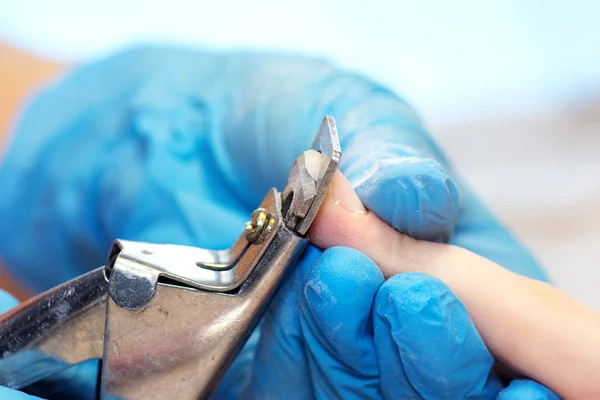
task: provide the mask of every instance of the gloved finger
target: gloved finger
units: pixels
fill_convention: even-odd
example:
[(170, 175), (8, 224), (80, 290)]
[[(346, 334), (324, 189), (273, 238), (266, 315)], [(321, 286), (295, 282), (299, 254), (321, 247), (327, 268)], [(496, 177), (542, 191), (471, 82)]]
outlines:
[[(341, 70), (324, 61), (305, 58), (249, 55), (244, 54), (227, 57), (227, 73), (219, 77), (224, 93), (236, 93), (234, 100), (224, 104), (230, 117), (223, 121), (222, 133), (213, 136), (222, 139), (214, 142), (215, 153), (224, 155), (217, 159), (229, 182), (241, 182), (246, 185), (241, 195), (252, 205), (272, 184), (280, 187), (285, 184), (287, 170), (295, 158), (310, 145), (324, 115), (328, 114), (336, 118), (343, 154), (340, 167), (356, 187), (363, 202), (383, 219), (395, 228), (416, 238), (435, 240), (442, 240), (449, 237), (453, 230), (458, 208), (457, 193), (443, 166), (446, 161), (431, 139), (413, 110), (397, 95), (364, 77)], [(247, 105), (243, 113), (236, 112), (241, 104)]]
[(401, 232), (422, 240), (441, 241), (447, 241), (450, 237), (457, 217), (458, 193), (453, 183), (441, 166), (435, 161), (431, 159), (403, 158), (378, 160), (358, 179), (350, 176), (349, 180), (354, 184), (356, 191), (365, 206), (376, 213), (380, 218)]
[(301, 256), (297, 265), (292, 268), (274, 299), (261, 324), (260, 331), (260, 338), (256, 347), (256, 353), (249, 369), (246, 363), (247, 378), (242, 382), (237, 383), (242, 389), (242, 395), (232, 398), (257, 399), (309, 399), (314, 397), (305, 349), (305, 341), (301, 326), (299, 313), (303, 286), (305, 274), (321, 253), (319, 249), (310, 245)]
[(375, 264), (360, 252), (352, 249), (339, 247), (326, 250), (313, 265), (306, 276), (303, 293), (301, 322), (315, 398), (334, 399), (380, 399), (379, 376), (374, 349), (370, 312), (375, 293), (383, 282), (383, 276)]
[(373, 310), (374, 338), (381, 380), (382, 393), (386, 399), (449, 399), (494, 398), (502, 387), (500, 380), (492, 370), (494, 360), (482, 340), (463, 305), (445, 284), (436, 279), (422, 273), (404, 273), (393, 277), (386, 281), (378, 291)]
[(450, 243), (469, 250), (486, 258), (518, 274), (543, 281), (549, 281), (547, 274), (543, 271), (528, 249), (511, 234), (478, 199), (470, 190), (462, 186), (461, 193), (460, 216)]
[(560, 400), (560, 398), (551, 391), (538, 383), (530, 380), (523, 379), (521, 380), (515, 380), (510, 383), (509, 386), (502, 390), (496, 400)]

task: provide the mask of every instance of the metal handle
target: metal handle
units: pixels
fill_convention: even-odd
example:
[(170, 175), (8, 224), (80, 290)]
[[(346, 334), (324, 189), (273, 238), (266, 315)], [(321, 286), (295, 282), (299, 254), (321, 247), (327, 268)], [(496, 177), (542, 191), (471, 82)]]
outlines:
[(101, 358), (103, 349), (108, 283), (105, 277), (103, 268), (99, 268), (42, 294), (24, 303), (0, 317), (0, 386), (18, 389), (86, 360)]
[[(227, 369), (255, 327), (280, 283), (287, 268), (294, 263), (307, 244), (307, 240), (290, 231), (283, 223), (279, 203), (279, 196), (275, 191), (271, 191), (261, 206), (274, 214), (275, 219), (270, 243), (245, 281), (234, 294), (220, 293), (158, 284), (150, 300), (140, 308), (128, 309), (118, 305), (111, 293), (108, 303), (105, 349), (103, 359), (102, 396), (132, 399), (162, 399), (172, 397), (174, 393), (178, 399), (196, 399), (208, 396)], [(143, 268), (138, 272), (144, 276)], [(111, 276), (111, 286), (115, 282)]]

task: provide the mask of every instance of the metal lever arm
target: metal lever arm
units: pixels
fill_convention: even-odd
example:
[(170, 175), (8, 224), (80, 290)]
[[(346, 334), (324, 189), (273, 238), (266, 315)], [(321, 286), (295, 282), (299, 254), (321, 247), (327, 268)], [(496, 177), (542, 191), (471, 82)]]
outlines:
[(79, 363), (91, 359), (98, 359), (102, 357), (108, 288), (103, 268), (99, 268), (42, 294), (24, 303), (0, 317), (0, 386), (18, 389)]
[(175, 392), (177, 399), (192, 399), (205, 398), (219, 381), (253, 330), (278, 287), (287, 268), (296, 260), (308, 242), (285, 227), (281, 217), (278, 193), (272, 190), (260, 206), (273, 214), (275, 219), (270, 244), (249, 276), (235, 294), (226, 294), (159, 284), (149, 302), (139, 309), (127, 309), (118, 305), (113, 296), (109, 297), (105, 349), (103, 358), (102, 393), (108, 397), (114, 396), (130, 399), (162, 399), (172, 397)]

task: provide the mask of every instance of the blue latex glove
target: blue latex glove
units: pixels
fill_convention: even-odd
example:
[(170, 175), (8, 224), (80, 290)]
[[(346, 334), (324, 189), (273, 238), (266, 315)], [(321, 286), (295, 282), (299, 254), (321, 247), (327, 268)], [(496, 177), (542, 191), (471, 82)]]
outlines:
[[(266, 321), (251, 378), (243, 397), (261, 399), (299, 398), (340, 399), (499, 399), (507, 400), (558, 399), (551, 391), (532, 381), (515, 381), (506, 389), (492, 370), (494, 361), (475, 328), (465, 308), (448, 287), (439, 280), (420, 273), (408, 273), (395, 276), (384, 282), (382, 274), (371, 260), (356, 250), (338, 247), (321, 252), (313, 248), (306, 252), (293, 279), (288, 280)], [(289, 310), (300, 309), (297, 314)]]
[[(324, 61), (274, 55), (243, 54), (221, 55), (174, 49), (152, 48), (132, 51), (75, 70), (36, 97), (20, 119), (10, 149), (0, 169), (0, 221), (0, 257), (36, 291), (46, 289), (102, 264), (111, 241), (116, 238), (220, 248), (228, 247), (238, 237), (248, 217), (272, 185), (282, 189), (294, 158), (309, 146), (324, 114), (336, 117), (344, 153), (341, 168), (355, 186), (364, 204), (397, 229), (422, 240), (446, 240), (455, 232), (453, 241), (516, 271), (535, 278), (545, 278), (532, 259), (455, 178), (450, 178), (451, 169), (408, 105), (394, 94), (363, 77), (340, 71)], [(416, 302), (408, 321), (431, 321), (420, 325), (396, 349), (413, 360), (431, 357), (431, 346), (420, 346), (423, 337), (435, 338), (436, 352), (453, 357), (439, 357), (435, 374), (407, 372), (404, 363), (382, 372), (379, 365), (394, 362), (381, 348), (393, 348), (394, 326), (390, 321), (388, 336), (381, 336), (385, 318), (376, 313), (382, 301), (374, 292), (400, 293), (417, 289), (393, 278), (385, 283), (372, 265), (355, 251), (330, 256), (312, 248), (287, 280), (262, 324), (262, 334), (254, 336), (217, 391), (217, 398), (242, 394), (258, 398), (363, 397), (393, 396), (422, 387), (440, 388), (442, 397), (456, 398), (469, 384), (473, 392), (494, 397), (500, 389), (497, 378), (489, 372), (492, 360), (464, 311), (432, 311)], [(441, 328), (448, 324), (463, 328), (466, 340)], [(340, 265), (354, 265), (348, 274), (339, 276)], [(443, 285), (448, 303), (460, 304)], [(405, 314), (400, 305), (397, 320), (403, 323)], [(439, 292), (430, 292), (429, 301), (437, 301)], [(327, 298), (328, 290), (346, 296)]]

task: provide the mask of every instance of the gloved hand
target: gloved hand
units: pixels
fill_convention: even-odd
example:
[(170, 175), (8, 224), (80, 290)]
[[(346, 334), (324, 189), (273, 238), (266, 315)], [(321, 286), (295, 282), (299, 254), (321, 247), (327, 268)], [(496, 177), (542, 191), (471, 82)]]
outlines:
[[(240, 233), (248, 217), (272, 185), (282, 189), (294, 158), (309, 146), (324, 114), (336, 117), (343, 150), (341, 170), (353, 182), (364, 204), (397, 229), (422, 240), (446, 240), (454, 234), (452, 241), (528, 276), (545, 279), (535, 262), (460, 183), (414, 113), (399, 97), (365, 78), (338, 70), (325, 61), (273, 55), (243, 54), (221, 55), (176, 49), (151, 48), (134, 50), (75, 70), (36, 97), (19, 120), (12, 143), (0, 169), (0, 258), (36, 290), (44, 290), (102, 264), (113, 238), (220, 248), (228, 247)], [(489, 398), (499, 390), (497, 378), (489, 373), (492, 361), (466, 315), (446, 288), (446, 299), (455, 309), (435, 312), (424, 306), (436, 301), (440, 291), (411, 300), (412, 314), (395, 301), (398, 323), (428, 321), (418, 329), (395, 335), (390, 322), (388, 336), (404, 340), (395, 348), (409, 360), (432, 358), (432, 345), (442, 357), (423, 363), (432, 373), (415, 362), (411, 371), (404, 360), (393, 369), (380, 370), (381, 360), (395, 360), (381, 348), (393, 348), (381, 333), (386, 319), (375, 312), (385, 297), (378, 295), (371, 320), (370, 311), (378, 287), (379, 293), (424, 292), (397, 279), (384, 282), (358, 253), (341, 253), (333, 257), (311, 248), (283, 286), (262, 325), (261, 335), (254, 335), (214, 396), (219, 398), (244, 394), (261, 398), (359, 397), (394, 397), (396, 393), (421, 393), (416, 388), (441, 388), (437, 397), (456, 398), (453, 384), (463, 390), (467, 383)], [(451, 329), (464, 326), (465, 341)], [(428, 346), (419, 341), (427, 337), (435, 339)], [(340, 276), (340, 265), (352, 265)], [(329, 292), (345, 296), (326, 297)]]
[[(372, 261), (356, 250), (339, 247), (321, 252), (314, 248), (306, 252), (295, 275), (280, 292), (279, 299), (266, 321), (251, 377), (241, 398), (266, 399), (296, 398), (341, 399), (498, 399), (506, 400), (559, 399), (551, 391), (532, 381), (526, 380), (514, 381), (506, 389), (492, 370), (494, 361), (470, 319), (467, 310), (446, 285), (438, 280), (420, 273), (408, 273), (395, 276), (384, 282), (382, 274)], [(300, 311), (296, 314), (289, 311), (295, 308)]]

